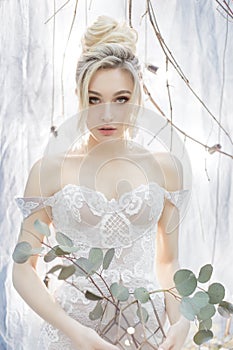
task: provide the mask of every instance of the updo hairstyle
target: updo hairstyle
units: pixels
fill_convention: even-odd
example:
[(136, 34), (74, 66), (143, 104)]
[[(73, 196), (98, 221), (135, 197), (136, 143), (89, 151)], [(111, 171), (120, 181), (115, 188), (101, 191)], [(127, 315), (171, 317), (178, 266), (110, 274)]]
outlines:
[[(141, 105), (142, 97), (140, 79), (141, 77), (139, 61), (135, 55), (137, 38), (138, 40), (137, 32), (124, 23), (122, 24), (111, 18), (106, 16), (100, 16), (87, 30), (82, 39), (83, 52), (78, 62), (76, 72), (77, 95), (79, 102), (79, 110), (82, 111), (89, 107), (88, 88), (91, 79), (94, 73), (99, 69), (118, 68), (124, 69), (130, 73), (134, 82), (134, 89), (131, 98), (129, 102), (134, 104)], [(84, 132), (84, 118), (81, 116), (79, 120), (78, 126), (81, 132)]]

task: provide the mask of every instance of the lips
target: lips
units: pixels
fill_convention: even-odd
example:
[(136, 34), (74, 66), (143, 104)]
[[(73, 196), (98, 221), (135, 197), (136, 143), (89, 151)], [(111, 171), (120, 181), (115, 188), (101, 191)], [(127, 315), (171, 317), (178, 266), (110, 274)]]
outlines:
[(116, 130), (116, 128), (114, 127), (103, 127), (99, 128), (99, 130)]

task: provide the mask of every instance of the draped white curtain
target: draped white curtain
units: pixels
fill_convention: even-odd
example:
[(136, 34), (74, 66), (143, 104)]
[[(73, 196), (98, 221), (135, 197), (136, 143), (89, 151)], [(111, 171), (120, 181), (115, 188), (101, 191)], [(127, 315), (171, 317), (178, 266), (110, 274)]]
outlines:
[[(51, 124), (58, 125), (77, 112), (77, 104), (75, 93), (75, 74), (76, 62), (81, 50), (80, 38), (86, 27), (99, 15), (106, 14), (121, 20), (128, 19), (128, 0), (110, 1), (104, 0), (78, 1), (77, 14), (66, 51), (66, 47), (75, 9), (76, 1), (70, 0), (64, 8), (57, 13), (55, 23), (52, 19), (46, 23), (53, 13), (66, 2), (58, 0), (54, 1), (0, 0), (0, 67), (1, 165), (0, 186), (1, 190), (0, 221), (0, 349), (19, 350), (31, 350), (28, 340), (35, 332), (39, 324), (39, 319), (25, 304), (13, 289), (11, 279), (12, 260), (11, 255), (16, 243), (22, 217), (14, 200), (14, 196), (22, 196), (28, 173), (33, 163), (43, 155), (44, 148), (49, 138)], [(155, 15), (163, 38), (188, 79), (191, 86), (228, 133), (232, 136), (233, 84), (233, 23), (214, 0), (153, 0)], [(180, 262), (182, 267), (190, 268), (197, 272), (202, 264), (213, 262), (214, 268), (214, 280), (222, 283), (226, 286), (228, 300), (232, 301), (233, 291), (233, 280), (231, 271), (233, 243), (233, 219), (232, 215), (233, 199), (232, 181), (233, 177), (232, 158), (217, 153), (211, 154), (187, 137), (181, 136), (189, 153), (193, 171), (192, 178), (193, 185), (191, 201), (180, 231)], [(142, 64), (145, 82), (156, 101), (169, 118), (170, 110), (166, 80), (168, 76), (173, 110), (173, 123), (190, 136), (210, 146), (220, 143), (226, 153), (233, 154), (233, 147), (227, 136), (198, 100), (170, 64), (167, 73), (165, 56), (152, 29), (148, 16), (142, 17), (146, 9), (146, 1), (132, 1), (132, 24), (139, 32), (138, 54)], [(63, 76), (64, 92), (64, 116), (63, 109), (61, 83), (61, 70), (65, 51), (65, 56)], [(144, 69), (144, 64), (151, 64), (160, 67), (156, 75)], [(148, 108), (156, 110), (145, 95), (145, 103)], [(191, 178), (185, 178), (185, 184), (190, 182)], [(224, 323), (219, 326), (224, 329)]]

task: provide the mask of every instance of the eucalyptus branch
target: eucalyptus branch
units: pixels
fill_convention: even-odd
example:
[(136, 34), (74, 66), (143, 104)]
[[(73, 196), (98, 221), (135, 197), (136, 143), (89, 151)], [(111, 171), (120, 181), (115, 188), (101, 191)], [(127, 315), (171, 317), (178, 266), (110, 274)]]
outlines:
[(110, 294), (113, 300), (114, 300), (114, 298), (108, 284), (106, 282), (101, 273), (95, 272), (97, 276), (101, 277), (100, 278), (103, 282)]

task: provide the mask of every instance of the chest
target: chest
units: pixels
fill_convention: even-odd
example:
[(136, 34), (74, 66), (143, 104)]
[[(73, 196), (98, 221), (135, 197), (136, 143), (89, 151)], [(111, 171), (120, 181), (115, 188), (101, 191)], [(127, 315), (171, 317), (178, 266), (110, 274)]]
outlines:
[(159, 168), (152, 160), (147, 157), (137, 156), (139, 157), (112, 157), (111, 159), (97, 158), (89, 158), (87, 157), (82, 161), (75, 164), (75, 162), (68, 162), (64, 165), (62, 180), (63, 186), (67, 184), (75, 184), (85, 186), (100, 192), (104, 194), (107, 199), (115, 198), (117, 201), (124, 193), (129, 192), (136, 188), (142, 184), (146, 184), (149, 182), (156, 182), (162, 185), (163, 181), (161, 172)]

